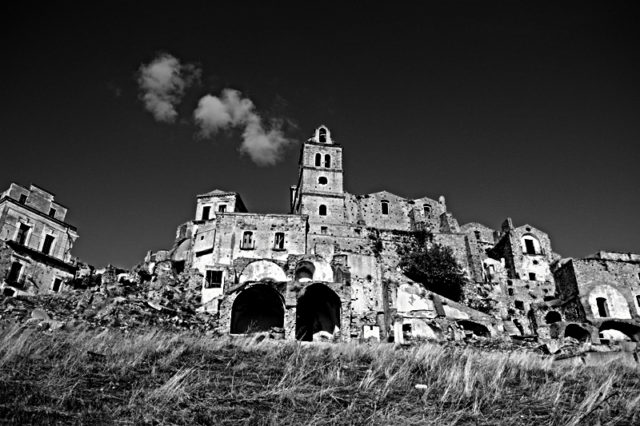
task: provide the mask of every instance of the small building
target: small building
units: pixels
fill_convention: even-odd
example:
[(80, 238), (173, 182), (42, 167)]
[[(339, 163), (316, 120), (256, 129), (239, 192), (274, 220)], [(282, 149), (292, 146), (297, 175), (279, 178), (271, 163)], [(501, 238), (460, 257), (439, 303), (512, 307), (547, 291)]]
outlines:
[(0, 195), (0, 280), (3, 293), (8, 295), (23, 294), (38, 294), (63, 290), (65, 281), (74, 277), (76, 268), (72, 260), (71, 250), (78, 237), (76, 228), (66, 222), (67, 208), (54, 199), (54, 194), (34, 184), (28, 188), (14, 183)]

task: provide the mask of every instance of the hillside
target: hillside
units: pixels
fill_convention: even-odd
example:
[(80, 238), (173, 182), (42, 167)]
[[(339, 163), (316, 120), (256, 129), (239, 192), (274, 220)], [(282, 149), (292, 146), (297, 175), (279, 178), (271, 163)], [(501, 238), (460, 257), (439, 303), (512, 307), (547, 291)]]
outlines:
[(302, 344), (261, 338), (206, 337), (197, 333), (137, 329), (126, 332), (109, 328), (70, 332), (63, 329), (45, 331), (26, 325), (5, 325), (0, 333), (0, 417), (4, 423), (22, 424), (63, 423), (100, 424), (429, 424), (437, 425), (456, 424), (638, 424), (640, 420), (640, 381), (637, 369), (612, 363), (603, 368), (552, 364), (551, 358), (525, 351), (495, 352), (430, 344), (405, 349), (388, 344)]

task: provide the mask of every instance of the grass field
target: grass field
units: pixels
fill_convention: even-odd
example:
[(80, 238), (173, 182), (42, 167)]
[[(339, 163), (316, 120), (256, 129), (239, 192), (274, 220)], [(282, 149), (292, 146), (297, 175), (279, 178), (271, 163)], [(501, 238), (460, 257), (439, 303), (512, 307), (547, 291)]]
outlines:
[(492, 353), (427, 344), (409, 349), (401, 349), (388, 344), (327, 344), (301, 345), (297, 343), (246, 338), (212, 338), (199, 335), (149, 331), (125, 334), (116, 330), (48, 333), (13, 325), (0, 331), (0, 420), (14, 424), (70, 423), (93, 424), (385, 424), (480, 424), (484, 425), (555, 424), (640, 424), (640, 377), (637, 369), (614, 364), (603, 367), (573, 367), (552, 365), (551, 360), (530, 352)]

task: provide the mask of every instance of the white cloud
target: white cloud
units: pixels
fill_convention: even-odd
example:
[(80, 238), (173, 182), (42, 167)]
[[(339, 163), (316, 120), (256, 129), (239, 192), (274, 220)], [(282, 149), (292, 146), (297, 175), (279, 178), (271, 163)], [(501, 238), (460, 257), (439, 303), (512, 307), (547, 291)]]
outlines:
[(169, 54), (161, 54), (150, 63), (139, 68), (138, 77), (138, 82), (141, 93), (141, 98), (144, 102), (145, 108), (153, 114), (157, 121), (174, 122), (177, 116), (175, 107), (182, 99), (185, 89), (199, 78), (200, 70), (192, 64), (181, 64), (178, 59)]
[(261, 117), (256, 113), (253, 102), (247, 98), (243, 98), (240, 92), (232, 89), (224, 89), (219, 97), (207, 95), (200, 99), (198, 106), (194, 112), (194, 118), (200, 129), (200, 136), (209, 137), (221, 130), (232, 128), (242, 128), (242, 142), (238, 150), (247, 155), (259, 166), (273, 165), (282, 158), (284, 150), (292, 141), (285, 137), (278, 124), (273, 122), (270, 129), (266, 130), (263, 126)]

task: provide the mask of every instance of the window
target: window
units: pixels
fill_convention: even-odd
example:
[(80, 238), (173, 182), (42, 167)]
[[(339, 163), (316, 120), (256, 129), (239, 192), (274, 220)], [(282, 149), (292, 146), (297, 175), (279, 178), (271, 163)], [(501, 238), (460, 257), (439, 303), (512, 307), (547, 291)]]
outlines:
[(429, 216), (431, 212), (431, 206), (427, 204), (424, 204), (423, 207), (423, 212), (425, 216)]
[(326, 235), (328, 232), (328, 227), (324, 226), (321, 226), (321, 230), (320, 228), (321, 234)]
[(328, 181), (326, 177), (322, 176), (318, 178), (318, 183), (321, 185), (326, 185)]
[(227, 208), (227, 205), (225, 204), (220, 204), (218, 207), (218, 212), (222, 213), (226, 212)]
[(514, 294), (513, 288), (508, 288), (507, 291), (508, 289), (508, 294), (509, 296), (513, 296)]
[(50, 254), (55, 238), (54, 236), (47, 234), (44, 239), (44, 242), (42, 248), (42, 252), (45, 254)]
[(475, 237), (478, 241), (479, 240), (481, 239), (481, 235), (480, 231), (476, 231), (478, 230), (474, 231)]
[(9, 273), (7, 277), (7, 281), (10, 283), (17, 283), (20, 277), (23, 265), (19, 262), (13, 262), (10, 269)]
[(205, 288), (220, 288), (222, 285), (223, 271), (217, 270), (207, 270), (205, 278)]
[(596, 298), (596, 302), (598, 311), (598, 315), (601, 317), (609, 317), (609, 311), (606, 298)]
[(639, 307), (640, 307), (640, 295), (636, 295), (636, 300)]
[(282, 250), (284, 249), (285, 235), (283, 232), (276, 232), (275, 234), (274, 245), (274, 249), (278, 250)]
[(325, 162), (324, 167), (329, 168), (331, 167), (331, 158), (329, 154), (326, 154), (325, 157)]
[(241, 249), (254, 249), (253, 232), (249, 231), (245, 231), (243, 234), (242, 240)]
[(16, 237), (16, 242), (21, 245), (26, 245), (27, 239), (30, 229), (30, 227), (22, 223), (20, 223)]
[(57, 292), (59, 293), (62, 282), (63, 281), (59, 278), (55, 278), (52, 285), (52, 291)]
[(529, 238), (525, 238), (524, 240), (525, 246), (525, 253), (528, 254), (536, 254), (534, 240)]
[(50, 208), (49, 212), (49, 216), (51, 217), (55, 217), (56, 213), (56, 209), (52, 208)]
[(211, 209), (211, 206), (204, 206), (202, 212), (202, 220), (209, 220), (210, 213)]
[(327, 129), (326, 129), (323, 127), (322, 126), (319, 130), (318, 137), (320, 143), (326, 143), (327, 141)]
[(389, 211), (389, 202), (387, 201), (382, 201), (381, 204), (381, 210), (383, 215), (388, 215)]
[(322, 157), (320, 153), (316, 153), (315, 158), (315, 165), (316, 167), (320, 167), (321, 165)]
[(27, 199), (27, 195), (23, 194), (21, 194), (19, 198), (19, 203), (24, 204), (25, 204)]
[(326, 216), (327, 214), (327, 209), (326, 205), (320, 205), (319, 208), (319, 215), (322, 216)]
[(525, 309), (524, 306), (524, 302), (522, 301), (516, 300), (515, 303), (515, 308), (523, 311)]
[(528, 276), (529, 276), (529, 280), (532, 281), (536, 281), (536, 274), (534, 273), (529, 273)]

